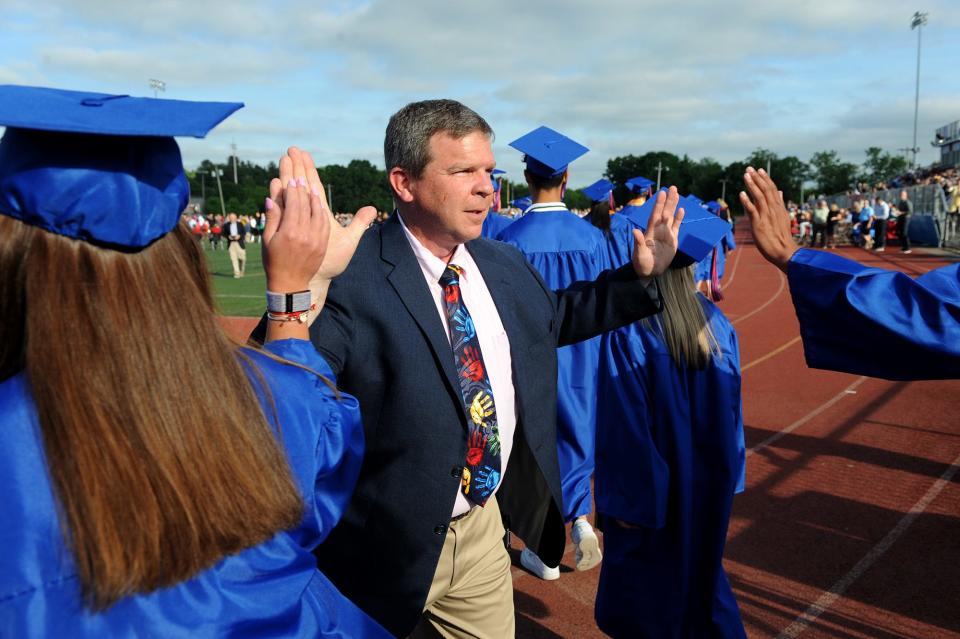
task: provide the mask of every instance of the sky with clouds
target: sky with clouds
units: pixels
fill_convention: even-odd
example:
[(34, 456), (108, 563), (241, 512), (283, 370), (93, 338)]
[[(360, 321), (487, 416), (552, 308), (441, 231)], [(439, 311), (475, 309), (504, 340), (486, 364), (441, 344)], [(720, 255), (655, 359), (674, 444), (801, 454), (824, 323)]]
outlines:
[(659, 150), (727, 162), (743, 159), (758, 146), (806, 160), (817, 150), (834, 149), (846, 160), (861, 163), (868, 145), (895, 152), (912, 144), (917, 35), (909, 26), (914, 10), (929, 11), (929, 23), (923, 30), (918, 146), (923, 165), (937, 160), (938, 152), (929, 145), (934, 129), (960, 118), (960, 14), (955, 0), (923, 0), (923, 7), (890, 0), (725, 0), (615, 0), (458, 3), (447, 0), (288, 1), (270, 0), (218, 2), (168, 0), (134, 3), (111, 0), (0, 0), (4, 17), (0, 47), (0, 82), (150, 96), (149, 78), (166, 81), (165, 98), (241, 101), (247, 105), (203, 140), (181, 140), (187, 169), (205, 158), (224, 159), (235, 142), (240, 158), (262, 163), (277, 159), (290, 143), (310, 149), (322, 165), (363, 157), (382, 167), (382, 134), (390, 114), (411, 100), (439, 97), (457, 98), (483, 115), (497, 132), (494, 148), (499, 165), (518, 179), (522, 157), (506, 144), (543, 123), (592, 148), (572, 169), (572, 186), (582, 186), (600, 177), (610, 156)]

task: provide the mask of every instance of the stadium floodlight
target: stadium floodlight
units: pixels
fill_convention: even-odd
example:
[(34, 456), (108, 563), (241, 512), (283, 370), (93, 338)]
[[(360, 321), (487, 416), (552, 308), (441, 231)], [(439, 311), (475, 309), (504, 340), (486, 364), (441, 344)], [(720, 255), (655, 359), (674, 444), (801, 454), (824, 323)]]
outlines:
[(912, 147), (913, 157), (913, 167), (917, 168), (917, 158), (919, 150), (917, 142), (919, 91), (921, 49), (922, 27), (928, 23), (928, 13), (924, 12), (916, 11), (912, 17), (911, 22), (911, 30), (916, 29), (918, 33), (917, 60), (916, 85), (915, 98), (915, 111), (913, 133), (913, 143)]
[(154, 97), (157, 98), (158, 96), (158, 91), (162, 91), (165, 92), (166, 86), (166, 82), (156, 79), (149, 79), (149, 84), (150, 88), (154, 91)]

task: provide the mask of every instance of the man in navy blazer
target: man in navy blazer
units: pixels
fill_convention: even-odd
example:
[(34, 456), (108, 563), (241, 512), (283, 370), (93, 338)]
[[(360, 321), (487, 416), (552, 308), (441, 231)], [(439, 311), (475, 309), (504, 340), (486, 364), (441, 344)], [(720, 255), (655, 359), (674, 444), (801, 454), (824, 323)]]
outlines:
[[(310, 330), (311, 340), (336, 373), (339, 387), (359, 398), (366, 436), (366, 454), (355, 492), (343, 517), (317, 553), (320, 568), (346, 595), (397, 636), (502, 637), (513, 635), (513, 600), (509, 558), (501, 541), (505, 524), (550, 565), (560, 564), (565, 544), (556, 441), (557, 347), (595, 336), (661, 310), (653, 275), (663, 272), (675, 255), (681, 210), (675, 217), (676, 189), (663, 196), (645, 240), (639, 232), (632, 263), (562, 291), (552, 291), (515, 248), (479, 236), (493, 196), (490, 175), (494, 168), (490, 126), (472, 110), (452, 100), (433, 100), (409, 104), (391, 118), (385, 140), (386, 165), (397, 209), (387, 222), (364, 233), (347, 267), (336, 280), (316, 284), (315, 293), (326, 294), (325, 306)], [(428, 260), (449, 261), (471, 261), (480, 274), (467, 274), (470, 287), (481, 279), (492, 301), (489, 308), (471, 307), (474, 318), (486, 311), (499, 317), (513, 399), (512, 444), (495, 498), (461, 512), (460, 494), (468, 448), (468, 428), (450, 336), (441, 309), (440, 289), (428, 276)], [(496, 392), (503, 414), (511, 394)], [(476, 332), (485, 330), (479, 318)]]

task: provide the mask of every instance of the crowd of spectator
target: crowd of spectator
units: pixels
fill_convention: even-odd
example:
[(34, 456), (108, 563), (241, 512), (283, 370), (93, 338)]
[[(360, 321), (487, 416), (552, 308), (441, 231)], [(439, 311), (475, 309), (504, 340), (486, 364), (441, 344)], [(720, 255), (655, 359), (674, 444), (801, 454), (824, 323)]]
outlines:
[[(884, 251), (888, 240), (896, 239), (903, 253), (911, 253), (908, 234), (909, 220), (914, 208), (907, 191), (903, 189), (897, 202), (889, 202), (880, 196), (851, 194), (852, 204), (850, 208), (841, 207), (836, 204), (828, 204), (824, 198), (800, 205), (790, 201), (787, 206), (791, 221), (791, 231), (799, 245), (818, 248), (833, 249), (840, 245), (852, 245), (879, 252)], [(954, 185), (954, 194), (958, 190)]]
[[(226, 250), (225, 229), (226, 220), (222, 214), (212, 215), (208, 214), (204, 215), (195, 205), (191, 210), (182, 214), (183, 221), (201, 245), (212, 250)], [(261, 212), (257, 212), (251, 215), (246, 214), (237, 216), (237, 221), (243, 225), (245, 243), (260, 243), (267, 216)]]
[(859, 183), (855, 192), (864, 193), (872, 191), (901, 188), (910, 186), (939, 185), (946, 191), (948, 186), (955, 185), (960, 177), (957, 167), (944, 167), (936, 165), (929, 167), (912, 169), (901, 175), (886, 181), (878, 182), (872, 186), (867, 183)]

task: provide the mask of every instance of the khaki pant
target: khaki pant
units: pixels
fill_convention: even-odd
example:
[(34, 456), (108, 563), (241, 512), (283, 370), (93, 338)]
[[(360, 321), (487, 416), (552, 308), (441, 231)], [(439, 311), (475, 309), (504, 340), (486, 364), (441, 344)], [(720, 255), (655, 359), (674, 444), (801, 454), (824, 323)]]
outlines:
[(235, 277), (240, 277), (244, 275), (245, 265), (245, 249), (240, 246), (239, 242), (233, 241), (229, 243), (229, 254)]
[(515, 626), (511, 566), (511, 561), (503, 542), (504, 530), (496, 500), (493, 496), (483, 508), (477, 507), (464, 517), (449, 524), (443, 548), (420, 622), (411, 635), (411, 639), (436, 638), (461, 639), (472, 638), (508, 639), (515, 636)]

